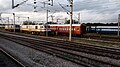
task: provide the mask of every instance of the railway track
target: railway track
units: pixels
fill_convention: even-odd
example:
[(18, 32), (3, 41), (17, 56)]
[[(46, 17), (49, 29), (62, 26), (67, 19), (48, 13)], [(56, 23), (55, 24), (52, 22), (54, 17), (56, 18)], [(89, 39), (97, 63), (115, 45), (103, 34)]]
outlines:
[(38, 38), (29, 37), (25, 36), (11, 35), (12, 34), (5, 35), (1, 34), (4, 38), (8, 39), (20, 44), (33, 48), (37, 50), (45, 52), (51, 54), (55, 56), (60, 57), (62, 58), (70, 61), (81, 65), (90, 67), (93, 66), (93, 67), (100, 66), (100, 67), (107, 66), (120, 66), (119, 62), (120, 63), (119, 59), (120, 61), (120, 49), (117, 49), (105, 47), (90, 45), (85, 45), (87, 44), (78, 45), (81, 43), (77, 43), (63, 40), (58, 40), (46, 38), (43, 37), (38, 39)]
[[(101, 39), (98, 35), (95, 35), (91, 35), (89, 39), (89, 35), (86, 35), (86, 36), (82, 38), (76, 37), (72, 37), (72, 39), (75, 43), (76, 42), (83, 44), (90, 44), (91, 45), (92, 44), (102, 46), (106, 46), (115, 47), (119, 47), (120, 42), (120, 38), (119, 40), (118, 36), (116, 40), (114, 36), (113, 40), (112, 38), (104, 38), (103, 35)], [(27, 34), (20, 33), (6, 32), (9, 33), (19, 35), (32, 37), (39, 38), (46, 38), (43, 36), (36, 35), (38, 36)], [(57, 39), (64, 40), (68, 40), (68, 37), (64, 36), (51, 36), (53, 37), (48, 37), (54, 40), (55, 39), (56, 39), (59, 40)], [(3, 31), (1, 32), (5, 32), (7, 31)], [(47, 36), (46, 39), (48, 39)], [(96, 36), (95, 37), (94, 39), (94, 36)], [(106, 37), (106, 36), (105, 35), (105, 37)], [(97, 38), (96, 39), (96, 37), (97, 37)], [(93, 37), (92, 37), (92, 36), (93, 36)]]
[[(114, 48), (120, 47), (120, 42), (115, 40), (109, 41), (111, 40), (107, 40), (107, 37), (105, 41), (105, 39), (96, 39), (88, 38), (84, 38), (80, 37), (82, 38), (78, 37), (72, 37), (72, 41), (83, 44), (87, 44), (91, 45), (92, 44), (98, 46), (103, 46), (112, 47), (116, 47)], [(53, 38), (59, 38), (60, 39), (67, 40), (69, 38), (66, 36), (53, 36)]]
[[(79, 51), (93, 54), (100, 55), (112, 58), (116, 59), (120, 59), (120, 58), (119, 54), (120, 56), (119, 52), (120, 54), (120, 49), (116, 49), (112, 48), (108, 47), (110, 48), (106, 47), (105, 47), (90, 45), (84, 44), (80, 45), (80, 43), (71, 42), (62, 40), (60, 40), (53, 42), (55, 39), (44, 38), (38, 39), (34, 41), (34, 39), (29, 39), (29, 40), (26, 38), (24, 38), (24, 41), (29, 42), (33, 43), (31, 42), (33, 41), (37, 43), (42, 42), (43, 44), (47, 44), (55, 47), (59, 47), (70, 50)], [(96, 51), (100, 52), (98, 53), (94, 52)], [(111, 55), (114, 54), (116, 55)], [(20, 39), (19, 37), (18, 39)], [(22, 38), (21, 39), (22, 41)], [(49, 44), (50, 43), (52, 44)], [(87, 50), (84, 50), (85, 49)], [(105, 52), (102, 52), (103, 51)]]
[[(1, 48), (0, 49), (1, 54), (3, 54), (2, 57), (4, 56), (4, 59), (7, 59), (7, 61), (4, 60), (0, 60), (4, 62), (1, 62), (1, 67), (13, 66), (12, 67), (27, 67), (18, 60), (10, 54)], [(10, 64), (10, 63), (13, 63), (13, 64)], [(9, 62), (9, 64), (7, 64)], [(3, 66), (2, 66), (3, 63)], [(7, 63), (6, 62), (7, 62)]]
[(113, 41), (120, 42), (120, 37), (109, 35), (110, 36), (106, 35), (94, 34), (87, 34), (83, 37), (86, 38), (88, 38), (98, 40), (111, 41), (112, 41), (115, 42)]

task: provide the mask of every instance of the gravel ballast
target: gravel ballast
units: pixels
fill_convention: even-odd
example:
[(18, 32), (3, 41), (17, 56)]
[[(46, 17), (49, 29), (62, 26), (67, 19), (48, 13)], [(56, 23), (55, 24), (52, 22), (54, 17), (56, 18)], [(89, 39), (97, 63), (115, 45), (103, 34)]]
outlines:
[(67, 61), (52, 55), (47, 54), (43, 52), (38, 51), (25, 46), (23, 46), (19, 44), (9, 41), (0, 37), (0, 47), (8, 51), (12, 54), (16, 56), (27, 64), (31, 66), (32, 67), (83, 67), (81, 66), (80, 66), (71, 62)]

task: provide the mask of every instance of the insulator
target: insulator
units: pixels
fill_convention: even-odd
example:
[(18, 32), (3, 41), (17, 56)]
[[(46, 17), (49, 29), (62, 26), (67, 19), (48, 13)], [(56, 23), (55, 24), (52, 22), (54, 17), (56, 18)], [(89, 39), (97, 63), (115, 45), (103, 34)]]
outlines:
[(33, 3), (36, 4), (36, 2)]
[(36, 0), (34, 0), (34, 12), (38, 12), (36, 10), (37, 6), (36, 8), (36, 2), (37, 4)]
[(38, 3), (36, 1), (36, 0), (34, 0), (34, 4)]
[(36, 9), (36, 7), (33, 8)]

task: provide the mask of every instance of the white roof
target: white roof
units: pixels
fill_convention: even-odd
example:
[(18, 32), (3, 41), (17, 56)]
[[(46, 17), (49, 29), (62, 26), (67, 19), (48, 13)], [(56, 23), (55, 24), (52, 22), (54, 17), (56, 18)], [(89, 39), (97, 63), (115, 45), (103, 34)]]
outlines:
[[(96, 28), (118, 28), (118, 26), (96, 26)], [(91, 26), (91, 28), (95, 28), (95, 26)]]
[(23, 26), (44, 26), (42, 25), (20, 25)]
[[(48, 24), (51, 26), (70, 26), (70, 24)], [(80, 26), (82, 24), (72, 24), (72, 26)]]
[[(70, 26), (70, 24), (48, 24), (48, 25), (50, 25), (50, 26)], [(21, 25), (21, 26), (43, 26), (43, 25)], [(80, 26), (81, 24), (72, 24), (72, 26)], [(46, 24), (47, 25), (47, 24)]]

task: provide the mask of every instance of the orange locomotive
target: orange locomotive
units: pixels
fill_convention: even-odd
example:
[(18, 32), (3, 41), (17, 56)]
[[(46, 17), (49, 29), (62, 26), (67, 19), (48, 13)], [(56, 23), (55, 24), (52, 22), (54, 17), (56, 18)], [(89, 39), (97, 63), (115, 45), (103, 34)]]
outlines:
[(44, 25), (22, 25), (20, 29), (21, 31), (21, 32), (25, 33), (38, 34), (45, 35), (46, 34), (46, 30), (50, 35), (51, 31), (48, 27), (48, 30), (47, 27)]

